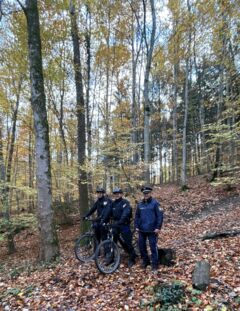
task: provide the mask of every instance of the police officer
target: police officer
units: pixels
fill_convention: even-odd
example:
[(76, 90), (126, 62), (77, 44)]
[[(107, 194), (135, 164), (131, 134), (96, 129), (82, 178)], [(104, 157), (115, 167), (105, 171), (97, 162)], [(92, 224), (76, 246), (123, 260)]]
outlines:
[(147, 239), (148, 239), (150, 247), (151, 253), (151, 263), (153, 271), (157, 271), (158, 267), (158, 261), (157, 238), (159, 233), (162, 225), (163, 219), (163, 212), (159, 209), (160, 205), (158, 201), (152, 197), (152, 188), (147, 186), (143, 186), (141, 190), (143, 194), (144, 198), (137, 206), (135, 217), (135, 227), (139, 234), (139, 247), (141, 256), (143, 261), (142, 263), (142, 267), (145, 268), (150, 264), (150, 260), (148, 255), (146, 243)]
[(132, 233), (130, 228), (130, 224), (132, 216), (132, 209), (128, 200), (124, 199), (122, 190), (120, 188), (116, 188), (113, 190), (114, 200), (112, 203), (110, 215), (113, 220), (114, 231), (114, 240), (117, 241), (120, 234), (122, 242), (122, 245), (129, 255), (128, 267), (129, 265), (130, 269), (135, 263), (136, 254), (132, 245)]
[(97, 198), (96, 202), (94, 204), (87, 214), (82, 219), (86, 219), (97, 211), (97, 217), (95, 222), (93, 225), (94, 231), (97, 239), (99, 243), (101, 239), (104, 240), (106, 236), (106, 232), (102, 225), (103, 219), (106, 224), (109, 220), (109, 217), (106, 217), (106, 213), (107, 214), (112, 202), (110, 198), (107, 197), (105, 193), (105, 189), (98, 187), (96, 190)]

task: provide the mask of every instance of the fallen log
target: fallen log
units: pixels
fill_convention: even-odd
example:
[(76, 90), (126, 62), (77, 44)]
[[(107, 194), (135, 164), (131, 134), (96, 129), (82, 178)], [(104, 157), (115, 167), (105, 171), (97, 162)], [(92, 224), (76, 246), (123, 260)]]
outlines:
[(230, 231), (216, 232), (211, 232), (204, 235), (201, 239), (203, 240), (214, 239), (226, 237), (232, 237), (238, 235), (240, 235), (240, 230), (228, 230)]

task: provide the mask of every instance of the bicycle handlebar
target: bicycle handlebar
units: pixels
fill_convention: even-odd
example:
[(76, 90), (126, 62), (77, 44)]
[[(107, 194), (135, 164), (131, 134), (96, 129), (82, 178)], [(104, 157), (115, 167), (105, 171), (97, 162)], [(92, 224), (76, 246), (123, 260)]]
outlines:
[(86, 221), (94, 222), (98, 221), (98, 218), (93, 219), (86, 217), (84, 217), (83, 220)]

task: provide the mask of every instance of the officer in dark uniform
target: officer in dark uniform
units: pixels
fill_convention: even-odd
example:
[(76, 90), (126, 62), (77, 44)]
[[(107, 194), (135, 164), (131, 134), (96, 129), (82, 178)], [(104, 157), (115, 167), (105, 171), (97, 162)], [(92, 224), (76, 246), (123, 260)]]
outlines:
[(117, 241), (120, 235), (123, 242), (122, 245), (129, 255), (129, 257), (128, 266), (131, 267), (135, 264), (135, 260), (136, 256), (134, 249), (132, 245), (132, 233), (130, 228), (130, 224), (132, 216), (132, 209), (128, 200), (124, 199), (122, 190), (119, 188), (115, 188), (113, 191), (114, 196), (115, 200), (112, 203), (111, 208), (110, 215), (113, 220), (114, 232), (114, 240)]
[(103, 241), (106, 237), (106, 231), (102, 225), (104, 219), (105, 224), (109, 221), (109, 217), (105, 215), (108, 213), (108, 212), (112, 202), (110, 198), (107, 197), (105, 193), (105, 189), (101, 188), (98, 187), (96, 190), (97, 198), (96, 202), (94, 204), (87, 214), (82, 219), (86, 219), (97, 211), (97, 216), (96, 220), (93, 225), (94, 231), (97, 239), (99, 243), (102, 238)]
[(157, 242), (158, 234), (161, 228), (163, 220), (163, 212), (159, 209), (160, 205), (158, 201), (152, 197), (152, 188), (146, 186), (141, 189), (143, 194), (144, 198), (137, 206), (135, 217), (135, 227), (139, 234), (139, 247), (141, 256), (143, 261), (142, 263), (142, 267), (145, 268), (150, 264), (149, 256), (148, 255), (146, 243), (147, 239), (148, 239), (150, 247), (151, 253), (151, 263), (153, 271), (157, 271), (158, 267), (158, 257)]

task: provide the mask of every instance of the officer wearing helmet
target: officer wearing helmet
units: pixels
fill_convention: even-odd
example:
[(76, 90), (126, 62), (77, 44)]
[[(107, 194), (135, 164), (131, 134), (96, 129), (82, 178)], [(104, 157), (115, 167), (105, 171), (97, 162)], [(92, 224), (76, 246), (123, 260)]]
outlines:
[(117, 187), (113, 190), (114, 200), (112, 203), (110, 211), (110, 216), (113, 220), (114, 232), (114, 240), (117, 241), (120, 234), (121, 238), (123, 249), (129, 254), (128, 266), (131, 267), (135, 264), (135, 260), (136, 256), (134, 249), (132, 245), (132, 233), (130, 228), (130, 224), (132, 216), (132, 209), (129, 201), (123, 198), (123, 190)]
[(89, 211), (83, 218), (84, 219), (88, 218), (90, 216), (96, 212), (97, 212), (97, 217), (95, 222), (93, 225), (94, 230), (96, 238), (100, 243), (100, 240), (105, 238), (106, 234), (105, 230), (102, 226), (103, 220), (106, 224), (109, 220), (109, 217), (104, 214), (107, 214), (112, 202), (110, 198), (107, 197), (105, 193), (105, 189), (99, 187), (98, 186), (96, 190), (97, 198), (97, 199), (92, 207)]
[(158, 234), (161, 228), (163, 220), (163, 212), (159, 209), (160, 205), (158, 201), (152, 197), (152, 188), (148, 186), (144, 186), (141, 190), (143, 194), (144, 198), (137, 206), (135, 217), (135, 227), (139, 234), (139, 246), (141, 257), (143, 261), (142, 263), (142, 267), (145, 268), (150, 265), (150, 261), (147, 250), (146, 242), (149, 241), (150, 248), (151, 252), (151, 263), (153, 271), (157, 271), (158, 267), (158, 255), (157, 242)]

